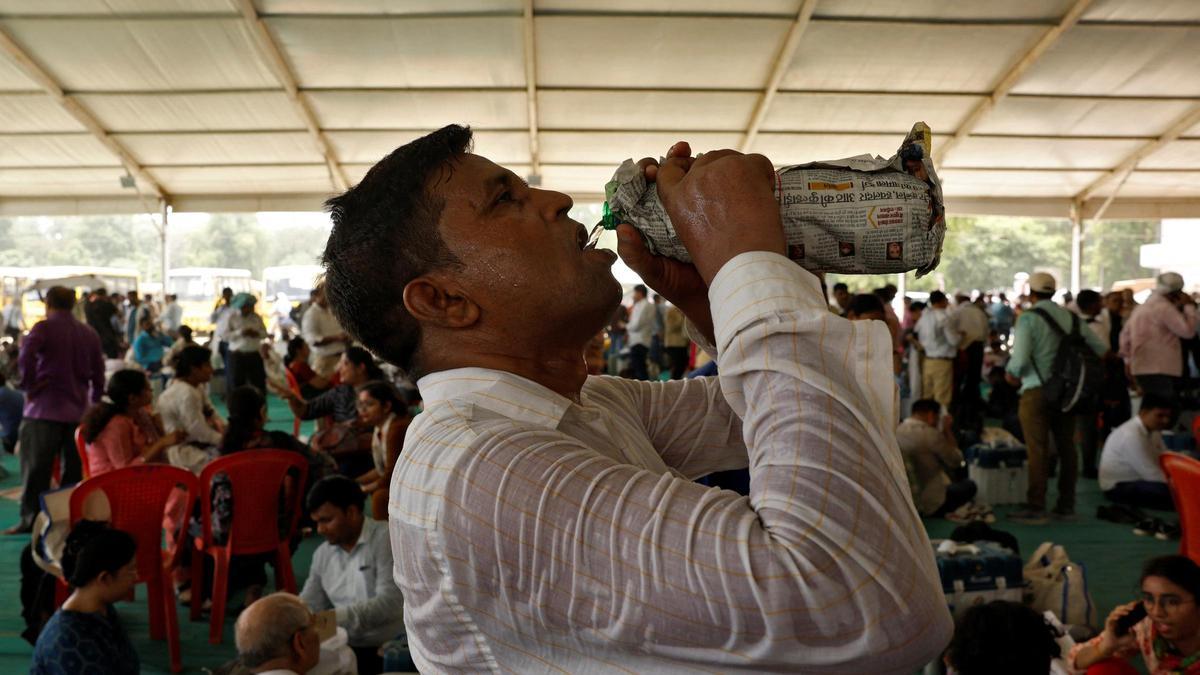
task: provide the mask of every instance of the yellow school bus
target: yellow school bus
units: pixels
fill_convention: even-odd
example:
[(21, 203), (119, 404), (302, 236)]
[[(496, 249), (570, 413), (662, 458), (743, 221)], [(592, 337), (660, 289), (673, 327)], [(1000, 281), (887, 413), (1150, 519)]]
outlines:
[(183, 311), (183, 323), (199, 333), (211, 334), (214, 327), (210, 317), (223, 288), (230, 287), (235, 294), (243, 292), (255, 293), (260, 285), (252, 277), (250, 270), (238, 268), (212, 268), (192, 267), (168, 270), (165, 294), (174, 294)]
[(103, 287), (110, 293), (124, 294), (139, 290), (140, 275), (136, 269), (95, 266), (41, 266), (24, 268), (12, 267), (0, 267), (0, 307), (6, 307), (15, 300), (20, 303), (25, 331), (45, 317), (44, 292), (54, 286), (64, 286), (75, 290), (79, 300), (76, 306), (77, 313), (82, 320), (83, 299), (87, 292)]

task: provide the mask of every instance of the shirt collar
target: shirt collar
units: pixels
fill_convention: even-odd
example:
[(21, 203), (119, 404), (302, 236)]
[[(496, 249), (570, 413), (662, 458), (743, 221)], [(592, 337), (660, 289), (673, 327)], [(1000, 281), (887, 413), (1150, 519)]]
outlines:
[(369, 516), (364, 514), (363, 519), (363, 525), (359, 537), (350, 551), (351, 554), (358, 548), (368, 543), (371, 533), (374, 528), (378, 526), (376, 522)]
[(468, 402), (511, 419), (547, 428), (556, 428), (571, 404), (569, 400), (543, 386), (525, 378), (505, 371), (473, 367), (441, 371), (424, 376), (417, 383), (427, 410), (442, 402), (461, 401)]

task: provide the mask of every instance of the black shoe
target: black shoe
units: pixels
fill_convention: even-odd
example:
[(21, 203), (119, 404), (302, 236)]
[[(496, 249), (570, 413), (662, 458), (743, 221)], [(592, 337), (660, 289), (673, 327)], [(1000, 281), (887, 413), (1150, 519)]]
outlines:
[(1179, 525), (1159, 520), (1157, 529), (1154, 533), (1154, 538), (1165, 541), (1180, 538), (1180, 529)]
[(32, 525), (28, 525), (19, 523), (4, 530), (1, 534), (8, 536), (12, 536), (28, 534), (32, 533)]
[(1133, 530), (1133, 534), (1140, 536), (1155, 536), (1163, 524), (1161, 520), (1154, 518), (1149, 518), (1138, 523)]

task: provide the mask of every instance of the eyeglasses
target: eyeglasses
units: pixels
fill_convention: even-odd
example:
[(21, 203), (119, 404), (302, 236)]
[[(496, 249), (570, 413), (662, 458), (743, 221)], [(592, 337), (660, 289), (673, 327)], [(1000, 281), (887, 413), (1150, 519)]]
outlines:
[[(1193, 602), (1193, 600), (1187, 600), (1178, 596), (1172, 595), (1165, 595), (1157, 598), (1157, 606), (1169, 612), (1173, 612)], [(1156, 607), (1156, 599), (1154, 595), (1147, 593), (1142, 593), (1141, 600), (1148, 610)]]

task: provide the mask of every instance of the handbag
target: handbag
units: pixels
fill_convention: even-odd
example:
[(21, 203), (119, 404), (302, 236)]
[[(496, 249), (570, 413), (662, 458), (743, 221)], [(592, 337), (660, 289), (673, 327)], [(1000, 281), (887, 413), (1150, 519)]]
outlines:
[(1063, 624), (1096, 627), (1096, 608), (1089, 591), (1085, 565), (1071, 561), (1064, 547), (1045, 541), (1033, 553), (1024, 567), (1024, 575), (1026, 582), (1025, 603), (1039, 612), (1051, 611)]

